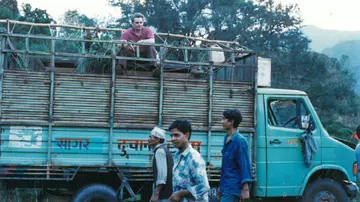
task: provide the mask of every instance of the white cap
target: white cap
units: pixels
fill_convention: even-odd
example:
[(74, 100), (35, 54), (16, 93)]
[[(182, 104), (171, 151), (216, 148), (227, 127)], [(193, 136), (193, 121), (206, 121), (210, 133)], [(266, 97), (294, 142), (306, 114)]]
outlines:
[(161, 139), (165, 139), (165, 130), (162, 129), (158, 127), (154, 127), (152, 131), (149, 133), (153, 136)]

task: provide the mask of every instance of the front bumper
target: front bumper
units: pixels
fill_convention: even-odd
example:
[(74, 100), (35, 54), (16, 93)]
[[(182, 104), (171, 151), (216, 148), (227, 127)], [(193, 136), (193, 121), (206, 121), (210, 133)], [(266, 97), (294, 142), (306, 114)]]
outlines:
[(342, 182), (343, 187), (346, 192), (348, 197), (351, 199), (355, 198), (356, 197), (357, 197), (359, 190), (358, 186), (353, 182), (345, 181)]

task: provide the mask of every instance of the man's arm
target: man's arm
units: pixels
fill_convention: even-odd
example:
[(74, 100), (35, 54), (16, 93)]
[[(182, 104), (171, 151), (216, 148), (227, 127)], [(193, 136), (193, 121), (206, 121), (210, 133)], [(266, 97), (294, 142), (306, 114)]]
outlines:
[(146, 39), (140, 40), (137, 42), (151, 43), (155, 43), (155, 39), (153, 38), (151, 39)]
[[(131, 41), (131, 35), (129, 31), (130, 30), (127, 30), (123, 32), (120, 38), (120, 41), (124, 42), (129, 41)], [(134, 52), (134, 49), (132, 45), (131, 44), (127, 44), (121, 43), (120, 45), (119, 43), (119, 48), (122, 49), (122, 48), (126, 48), (130, 50), (133, 50)]]
[(356, 131), (355, 131), (353, 135), (351, 136), (354, 137), (359, 143), (360, 141), (359, 136), (358, 135)]
[(166, 183), (167, 175), (167, 167), (166, 154), (164, 150), (160, 148), (156, 151), (155, 155), (157, 171), (158, 171), (157, 176), (157, 178), (155, 184), (156, 187), (154, 192), (152, 196), (150, 201), (158, 201), (160, 193)]
[(153, 31), (151, 30), (153, 29), (148, 28), (144, 28), (144, 33), (145, 37), (144, 37), (145, 39), (140, 40), (137, 42), (151, 43), (155, 43), (155, 36)]
[(156, 188), (157, 186), (162, 184), (166, 184), (167, 176), (167, 165), (166, 154), (164, 150), (160, 148), (156, 151), (155, 155), (157, 169), (158, 171), (157, 180), (155, 183)]
[(249, 185), (252, 181), (251, 166), (250, 157), (248, 149), (248, 145), (245, 139), (241, 139), (240, 142), (238, 149), (238, 151), (236, 157), (236, 161), (239, 166), (240, 170), (240, 175), (242, 190), (245, 191), (249, 191)]
[(159, 199), (160, 191), (163, 189), (164, 185), (165, 184), (158, 184), (160, 185), (156, 186), (155, 192), (153, 194), (153, 196), (152, 196), (150, 201), (152, 202), (154, 201), (158, 201)]

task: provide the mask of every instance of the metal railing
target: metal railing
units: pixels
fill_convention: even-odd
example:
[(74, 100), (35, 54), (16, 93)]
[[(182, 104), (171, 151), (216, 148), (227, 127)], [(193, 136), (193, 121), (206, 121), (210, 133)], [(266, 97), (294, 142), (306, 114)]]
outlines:
[[(3, 47), (1, 50), (2, 53), (12, 53), (41, 56), (87, 58), (107, 59), (116, 60), (123, 59), (136, 61), (159, 62), (166, 64), (174, 64), (194, 66), (207, 66), (212, 65), (208, 54), (212, 51), (223, 52), (225, 55), (225, 62), (216, 64), (217, 67), (232, 67), (233, 59), (239, 55), (254, 54), (255, 52), (239, 45), (238, 43), (233, 41), (209, 40), (195, 37), (191, 37), (167, 33), (156, 33), (156, 44), (147, 43), (125, 42), (115, 38), (120, 34), (125, 31), (124, 29), (72, 26), (66, 25), (33, 23), (9, 20), (0, 20), (0, 26), (4, 27), (6, 31), (0, 34), (6, 38), (6, 43), (9, 48)], [(60, 51), (56, 49), (55, 41), (81, 43), (78, 53), (72, 53)], [(150, 58), (140, 57), (139, 45), (144, 46), (153, 46), (159, 51), (160, 61)], [(126, 57), (116, 55), (118, 47), (124, 44), (131, 44), (137, 47), (134, 57)], [(94, 44), (106, 45), (110, 50), (106, 53), (102, 53), (94, 54), (86, 51), (85, 45), (91, 45)], [(47, 51), (43, 50), (31, 50), (30, 43), (31, 40), (41, 40), (43, 44), (49, 46)], [(165, 56), (172, 51), (183, 55), (182, 60), (171, 60)], [(209, 59), (204, 61), (191, 61), (191, 57), (194, 57), (195, 53), (199, 54)], [(25, 45), (21, 48), (16, 48), (16, 40), (25, 40)], [(61, 33), (66, 33), (65, 28), (77, 32), (71, 36), (61, 35)], [(88, 39), (87, 34), (94, 34), (99, 38)], [(104, 35), (110, 36), (111, 39), (105, 40), (98, 36)], [(199, 44), (197, 47), (195, 44)]]

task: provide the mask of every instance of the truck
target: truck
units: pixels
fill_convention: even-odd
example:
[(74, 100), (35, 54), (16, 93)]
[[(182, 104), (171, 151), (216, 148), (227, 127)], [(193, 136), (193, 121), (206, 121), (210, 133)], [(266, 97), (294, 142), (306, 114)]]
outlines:
[[(163, 43), (146, 44), (101, 38), (101, 34), (125, 31), (116, 28), (82, 27), (53, 24), (40, 24), (8, 20), (0, 20), (2, 28), (0, 35), (0, 177), (2, 186), (8, 189), (23, 188), (66, 195), (74, 201), (90, 201), (96, 199), (125, 201), (148, 200), (151, 195), (152, 173), (152, 152), (148, 144), (149, 131), (156, 125), (166, 130), (173, 120), (186, 119), (192, 123), (191, 145), (200, 152), (207, 165), (207, 173), (211, 188), (210, 199), (216, 201), (215, 192), (219, 185), (223, 140), (226, 133), (222, 127), (222, 112), (226, 109), (240, 109), (243, 119), (238, 130), (247, 140), (251, 157), (253, 180), (251, 188), (251, 199), (270, 199), (289, 198), (305, 201), (346, 201), (356, 198), (358, 191), (356, 179), (358, 169), (354, 149), (330, 136), (323, 126), (307, 94), (298, 90), (271, 88), (271, 60), (259, 57), (257, 53), (232, 41), (212, 40), (166, 33), (156, 33), (157, 40)], [(155, 46), (159, 52), (159, 59), (142, 58), (137, 47), (135, 57), (121, 57), (117, 55), (117, 49), (121, 43), (130, 43), (136, 46), (147, 45)], [(78, 60), (107, 61), (102, 73), (75, 71)], [(118, 59), (132, 60), (133, 68), (126, 72), (120, 72), (117, 64)], [(80, 37), (66, 37), (58, 34), (59, 29), (74, 29)], [(63, 47), (71, 43), (78, 43), (78, 52), (64, 52)], [(108, 49), (101, 54), (91, 51), (91, 47), (101, 44)], [(49, 36), (36, 34), (35, 30), (49, 28)], [(172, 152), (176, 152), (168, 136), (166, 143)], [(32, 48), (41, 43), (49, 47), (39, 50)], [(156, 76), (149, 65), (157, 62)], [(98, 38), (85, 38), (96, 31)]]

